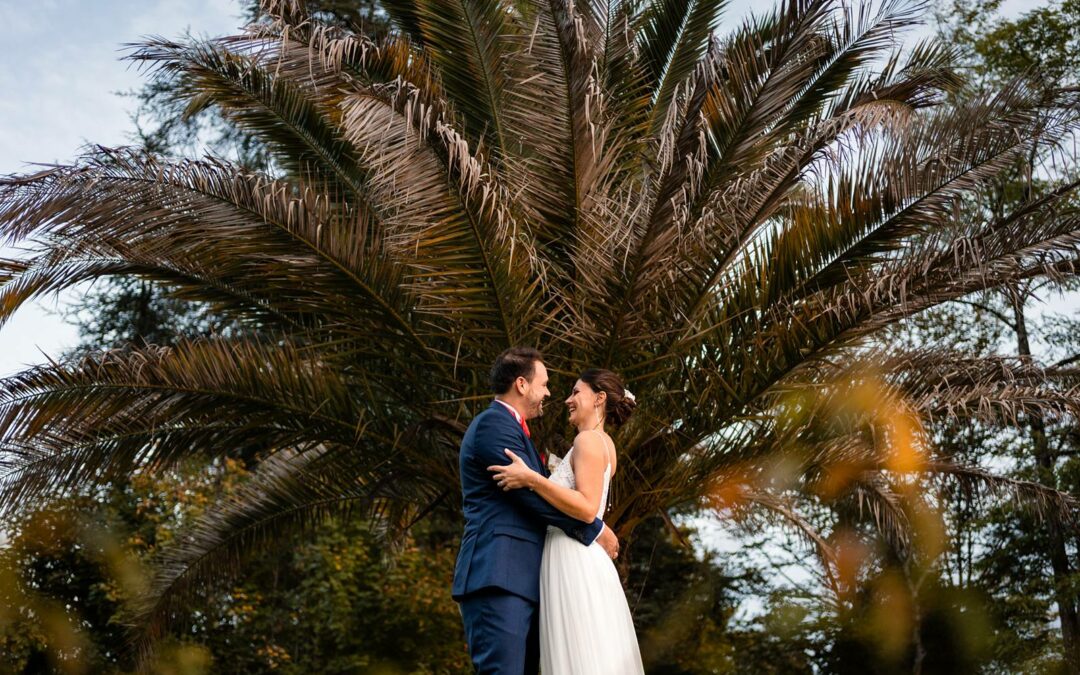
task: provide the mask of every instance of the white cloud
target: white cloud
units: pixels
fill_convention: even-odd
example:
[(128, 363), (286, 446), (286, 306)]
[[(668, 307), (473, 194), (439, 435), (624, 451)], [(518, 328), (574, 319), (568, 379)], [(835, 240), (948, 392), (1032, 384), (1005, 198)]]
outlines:
[(195, 33), (218, 34), (233, 32), (239, 23), (237, 5), (231, 0), (158, 0), (154, 2), (131, 0), (89, 3), (73, 0), (57, 0), (33, 4), (0, 0), (0, 40), (6, 47), (0, 66), (0, 90), (6, 94), (0, 104), (0, 173), (22, 170), (25, 162), (60, 161), (72, 158), (84, 143), (122, 144), (131, 130), (129, 116), (136, 102), (117, 93), (137, 89), (145, 80), (130, 63), (121, 60), (125, 45), (151, 34), (177, 36), (189, 28)]
[(155, 3), (130, 3), (133, 7), (125, 30), (132, 35), (131, 40), (146, 35), (177, 35), (189, 29), (196, 34), (218, 35), (233, 32), (242, 25), (240, 8), (234, 0), (194, 0), (187, 2), (160, 0)]

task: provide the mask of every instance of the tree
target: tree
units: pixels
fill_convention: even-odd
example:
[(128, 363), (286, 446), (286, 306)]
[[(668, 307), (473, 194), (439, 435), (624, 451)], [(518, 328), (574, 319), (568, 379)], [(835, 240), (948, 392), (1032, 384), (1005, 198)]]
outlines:
[(1002, 3), (998, 0), (953, 0), (940, 11), (938, 18), (940, 33), (964, 47), (966, 60), (983, 83), (989, 85), (1021, 75), (1046, 85), (1057, 86), (1076, 84), (1077, 76), (1075, 65), (1080, 58), (1080, 38), (1076, 29), (1080, 24), (1080, 4), (1075, 0), (1059, 0), (1028, 11), (1014, 19), (1006, 18), (998, 11)]
[[(168, 665), (186, 672), (264, 672), (270, 669), (285, 673), (425, 672), (465, 672), (469, 666), (457, 610), (449, 594), (449, 577), (456, 546), (440, 542), (429, 522), (410, 537), (402, 551), (386, 552), (374, 532), (358, 519), (335, 518), (320, 525), (302, 539), (288, 539), (249, 565), (243, 578), (203, 590), (185, 631), (169, 638), (155, 671)], [(0, 669), (4, 672), (47, 672), (46, 662), (66, 673), (120, 673), (134, 670), (128, 632), (131, 602), (146, 588), (146, 566), (159, 546), (166, 545), (188, 518), (196, 517), (215, 494), (245, 480), (246, 472), (234, 461), (212, 473), (172, 472), (163, 476), (141, 476), (92, 496), (65, 499), (8, 523), (10, 539), (0, 554)]]
[[(177, 79), (191, 112), (211, 107), (264, 143), (273, 160), (268, 174), (216, 160), (166, 160), (138, 150), (98, 150), (74, 164), (0, 183), (0, 222), (6, 237), (30, 247), (28, 259), (6, 262), (0, 309), (6, 314), (37, 294), (101, 276), (132, 275), (168, 284), (176, 297), (205, 303), (239, 328), (232, 336), (94, 354), (29, 370), (3, 382), (0, 413), (7, 464), (0, 497), (3, 509), (140, 470), (160, 470), (189, 457), (246, 457), (258, 462), (257, 477), (228, 495), (165, 554), (143, 624), (154, 634), (199, 583), (233, 568), (239, 555), (344, 509), (365, 508), (391, 532), (454, 500), (457, 444), (468, 420), (486, 400), (485, 371), (499, 350), (520, 342), (540, 346), (560, 388), (587, 364), (615, 368), (637, 394), (639, 411), (617, 437), (627, 469), (616, 480), (609, 519), (624, 537), (657, 511), (730, 497), (786, 518), (805, 531), (837, 577), (833, 545), (804, 526), (799, 504), (823, 497), (887, 500), (887, 486), (913, 472), (1015, 489), (1046, 514), (1071, 519), (1075, 503), (1053, 489), (991, 476), (938, 457), (912, 420), (918, 414), (1005, 421), (1018, 411), (1064, 416), (1077, 412), (1076, 371), (1001, 358), (971, 359), (939, 344), (908, 352), (872, 350), (872, 337), (923, 310), (985, 289), (1073, 271), (1078, 223), (1071, 181), (1031, 192), (1004, 214), (969, 220), (955, 209), (1038, 145), (1058, 142), (1077, 127), (1070, 93), (1037, 91), (1020, 82), (954, 105), (939, 105), (959, 83), (949, 51), (931, 41), (903, 56), (893, 50), (895, 33), (917, 21), (916, 7), (891, 2), (847, 12), (830, 0), (794, 0), (717, 40), (720, 2), (553, 4), (395, 0), (385, 4), (393, 29), (373, 39), (309, 15), (300, 3), (267, 1), (268, 17), (242, 36), (218, 40), (148, 41), (131, 56), (159, 76)], [(562, 425), (547, 418), (535, 430), (541, 446), (560, 444)], [(871, 387), (885, 409), (841, 405)], [(780, 452), (789, 468), (781, 482), (772, 471)]]
[[(985, 88), (1021, 78), (1049, 91), (1078, 84), (1075, 66), (1080, 54), (1080, 2), (1066, 0), (1033, 10), (1011, 21), (995, 14), (999, 3), (982, 1), (970, 2), (957, 0), (941, 18), (941, 31), (966, 50), (967, 61), (976, 74), (975, 85)], [(1027, 523), (1039, 532), (1047, 568), (1051, 571), (1066, 663), (1070, 671), (1080, 670), (1080, 596), (1076, 591), (1077, 560), (1070, 550), (1071, 534), (1053, 519), (1043, 523)], [(1031, 359), (1036, 352), (1037, 325), (1032, 316), (1033, 305), (1041, 298), (1076, 286), (1075, 282), (1062, 284), (1060, 279), (1018, 280), (976, 303), (989, 320), (1000, 322), (1013, 344), (1011, 350), (1022, 359)], [(1038, 182), (1050, 179), (1073, 179), (1080, 174), (1075, 155), (1060, 153), (1056, 147), (1032, 147), (1026, 162), (1019, 162), (1013, 171), (999, 177), (983, 202), (966, 206), (974, 212), (1000, 213), (1025, 200)], [(1033, 410), (1020, 419), (1027, 432), (1023, 451), (1018, 458), (1019, 470), (1025, 478), (1058, 489), (1063, 488), (1058, 474), (1069, 451), (1068, 434), (1043, 413)], [(1074, 350), (1056, 356), (1059, 364), (1074, 363), (1080, 353)], [(1035, 165), (1040, 153), (1058, 160), (1042, 163), (1042, 171)], [(1065, 338), (1050, 348), (1070, 346)]]
[[(739, 596), (749, 590), (754, 578), (753, 570), (732, 577), (729, 566), (705, 549), (699, 557), (690, 543), (694, 530), (685, 526), (678, 528), (674, 534), (661, 517), (645, 519), (636, 531), (636, 545), (641, 552), (630, 564), (626, 582), (627, 594), (640, 643), (644, 666), (648, 672), (657, 675), (686, 675), (694, 673), (732, 672), (734, 646), (728, 626)], [(759, 672), (765, 662), (762, 658), (753, 664)]]

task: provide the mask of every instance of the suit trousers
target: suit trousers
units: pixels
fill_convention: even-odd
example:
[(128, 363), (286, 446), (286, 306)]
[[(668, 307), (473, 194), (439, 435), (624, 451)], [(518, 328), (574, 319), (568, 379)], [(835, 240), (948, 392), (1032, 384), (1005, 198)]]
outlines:
[(537, 675), (539, 668), (539, 627), (538, 606), (529, 600), (496, 588), (490, 588), (471, 593), (459, 601), (468, 645), (475, 672), (480, 675)]

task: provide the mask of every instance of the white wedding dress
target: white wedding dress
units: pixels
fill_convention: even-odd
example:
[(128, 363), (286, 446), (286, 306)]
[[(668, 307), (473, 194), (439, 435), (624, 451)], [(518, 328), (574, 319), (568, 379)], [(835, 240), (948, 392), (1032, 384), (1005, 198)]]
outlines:
[[(632, 619), (618, 573), (613, 562), (598, 543), (585, 546), (569, 537), (560, 529), (548, 526), (540, 573), (540, 650), (542, 675), (636, 675), (644, 672)], [(564, 487), (575, 488), (576, 484), (570, 460), (573, 451), (572, 447), (548, 479)], [(611, 475), (610, 459), (605, 470), (599, 517), (604, 516)]]

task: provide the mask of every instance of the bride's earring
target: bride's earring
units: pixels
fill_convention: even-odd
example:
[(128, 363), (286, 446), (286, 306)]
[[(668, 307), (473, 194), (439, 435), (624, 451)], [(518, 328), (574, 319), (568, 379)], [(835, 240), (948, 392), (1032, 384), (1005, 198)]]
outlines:
[(600, 403), (597, 403), (595, 409), (597, 413), (596, 418), (596, 424), (594, 428), (599, 428), (602, 422), (603, 416), (603, 411)]

